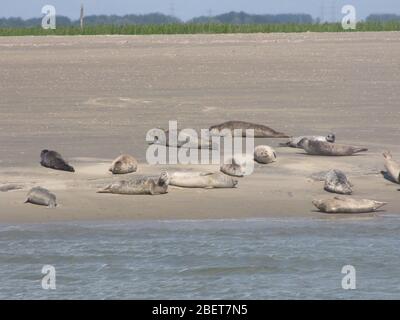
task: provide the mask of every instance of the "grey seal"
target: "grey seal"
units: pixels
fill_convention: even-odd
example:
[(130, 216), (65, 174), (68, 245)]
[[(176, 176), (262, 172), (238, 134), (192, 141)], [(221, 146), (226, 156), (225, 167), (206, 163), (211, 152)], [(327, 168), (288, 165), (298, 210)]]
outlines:
[(330, 170), (326, 175), (325, 180), (325, 184), (324, 189), (329, 192), (341, 194), (348, 195), (352, 194), (353, 190), (352, 189), (352, 185), (348, 180), (346, 176), (342, 171), (334, 169), (335, 170)]
[(0, 192), (7, 192), (11, 191), (20, 190), (24, 188), (24, 186), (16, 184), (4, 184), (6, 185), (1, 185), (0, 188)]
[(333, 156), (350, 156), (357, 153), (365, 152), (369, 150), (366, 148), (347, 145), (331, 143), (322, 141), (317, 141), (306, 139), (302, 139), (299, 145), (310, 155)]
[(160, 128), (156, 128), (149, 131), (146, 138), (149, 144), (155, 144), (163, 146), (180, 148), (195, 149), (217, 149), (218, 145), (213, 145), (210, 137), (205, 138), (198, 135), (198, 133), (193, 130), (185, 129), (187, 130), (165, 130)]
[(259, 163), (262, 164), (267, 164), (272, 163), (277, 161), (277, 158), (275, 150), (268, 146), (264, 145), (260, 145), (255, 148), (254, 155), (254, 160)]
[(383, 153), (384, 161), (384, 165), (387, 171), (387, 173), (393, 182), (400, 183), (400, 167), (398, 163), (393, 159), (392, 154), (388, 151), (387, 151)]
[(208, 189), (215, 188), (235, 188), (238, 183), (238, 180), (231, 177), (220, 172), (216, 173), (196, 172), (176, 172), (171, 174), (170, 185), (186, 188), (204, 188)]
[(75, 172), (74, 168), (67, 163), (58, 152), (49, 150), (42, 150), (41, 155), (40, 154), (41, 160), (40, 164), (45, 167), (57, 170), (72, 172)]
[(242, 130), (242, 136), (245, 137), (246, 135), (246, 130), (254, 130), (254, 138), (289, 138), (289, 136), (284, 133), (278, 132), (271, 128), (264, 125), (258, 124), (242, 121), (228, 121), (221, 124), (211, 126), (209, 129), (211, 135), (224, 135), (224, 131), (229, 131), (232, 136), (235, 130)]
[(361, 200), (349, 198), (336, 197), (332, 199), (318, 200), (313, 201), (314, 206), (318, 208), (321, 211), (327, 213), (368, 213), (376, 211), (388, 203), (375, 201), (374, 200), (362, 199)]
[(56, 200), (56, 196), (52, 193), (46, 189), (41, 187), (34, 187), (28, 192), (27, 199), (24, 203), (29, 203), (39, 205), (46, 206), (50, 208), (53, 208), (57, 206)]
[(162, 172), (159, 178), (144, 177), (140, 178), (139, 177), (128, 180), (124, 180), (113, 183), (107, 186), (105, 189), (98, 191), (98, 193), (105, 193), (127, 195), (155, 195), (166, 194), (168, 191), (169, 180), (169, 176), (167, 172)]
[(220, 167), (220, 171), (224, 173), (225, 174), (236, 177), (243, 177), (245, 174), (245, 169), (242, 164), (241, 164), (234, 158), (232, 158), (227, 164), (224, 164)]
[(125, 174), (135, 172), (137, 171), (138, 163), (136, 159), (132, 156), (128, 155), (122, 155), (113, 161), (113, 162), (109, 170), (111, 172), (114, 174)]
[(297, 148), (302, 148), (300, 145), (301, 140), (305, 139), (317, 141), (322, 141), (332, 143), (336, 142), (336, 138), (335, 134), (331, 133), (326, 136), (305, 136), (291, 137), (289, 141), (285, 143), (281, 143), (280, 146), (286, 147)]

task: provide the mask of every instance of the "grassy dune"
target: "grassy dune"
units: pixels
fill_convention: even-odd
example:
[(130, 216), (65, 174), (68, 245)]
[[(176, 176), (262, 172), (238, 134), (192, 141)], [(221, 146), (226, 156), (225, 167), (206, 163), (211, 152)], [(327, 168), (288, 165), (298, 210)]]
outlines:
[[(350, 32), (343, 29), (340, 23), (327, 23), (325, 24), (258, 24), (241, 25), (227, 24), (175, 24), (153, 25), (106, 25), (86, 26), (83, 31), (77, 26), (64, 27), (60, 26), (55, 30), (45, 30), (40, 27), (30, 28), (0, 28), (0, 36), (14, 36), (37, 35), (110, 35), (114, 34), (127, 35), (171, 34), (212, 34), (235, 33), (266, 33), (281, 32), (285, 33), (294, 32)], [(358, 23), (356, 31), (400, 31), (400, 21), (394, 22), (378, 22)]]

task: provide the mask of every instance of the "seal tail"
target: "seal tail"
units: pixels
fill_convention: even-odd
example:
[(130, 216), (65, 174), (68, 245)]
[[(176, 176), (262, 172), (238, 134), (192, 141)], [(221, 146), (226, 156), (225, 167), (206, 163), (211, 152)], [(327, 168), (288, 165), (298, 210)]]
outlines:
[(392, 159), (392, 155), (390, 151), (386, 151), (384, 152), (383, 153), (383, 157), (388, 160)]
[(97, 191), (97, 193), (103, 194), (107, 194), (111, 193), (111, 187), (109, 186), (105, 187), (107, 188)]
[(290, 138), (292, 137), (284, 133), (277, 132), (274, 136), (274, 138)]
[(382, 202), (374, 201), (374, 210), (377, 210), (388, 204), (387, 202)]
[(282, 147), (286, 147), (290, 146), (290, 142), (285, 142), (287, 143), (279, 143), (279, 146)]
[(368, 150), (368, 148), (355, 148), (354, 151), (354, 153), (367, 152)]

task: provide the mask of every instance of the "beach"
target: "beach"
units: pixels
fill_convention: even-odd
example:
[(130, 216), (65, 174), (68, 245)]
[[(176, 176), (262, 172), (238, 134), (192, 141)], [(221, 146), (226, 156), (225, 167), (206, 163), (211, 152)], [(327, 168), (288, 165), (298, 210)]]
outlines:
[[(328, 198), (336, 196), (323, 191), (323, 182), (309, 178), (315, 173), (332, 169), (343, 170), (354, 185), (354, 197), (388, 202), (384, 214), (398, 214), (400, 210), (399, 186), (384, 179), (380, 172), (384, 169), (382, 151), (389, 150), (400, 160), (399, 134), (400, 34), (396, 32), (373, 33), (321, 33), (222, 35), (124, 36), (30, 37), (1, 37), (0, 45), (0, 185), (15, 184), (22, 186), (21, 190), (0, 193), (0, 223), (27, 223), (65, 221), (122, 220), (148, 220), (258, 218), (315, 218), (334, 219), (338, 217), (317, 212), (311, 201), (316, 198)], [(323, 157), (306, 155), (303, 150), (277, 147), (284, 139), (256, 139), (256, 145), (267, 144), (276, 150), (278, 162), (267, 165), (256, 165), (254, 175), (239, 179), (238, 188), (215, 190), (170, 188), (169, 194), (157, 196), (124, 196), (96, 194), (108, 182), (125, 177), (113, 177), (108, 171), (111, 161), (122, 153), (132, 154), (139, 160), (139, 171), (131, 176), (143, 174), (157, 175), (162, 170), (196, 170), (219, 171), (218, 166), (151, 166), (146, 163), (146, 132), (153, 128), (168, 127), (168, 120), (177, 120), (180, 128), (204, 129), (227, 120), (242, 120), (260, 123), (294, 136), (309, 134), (325, 135), (334, 131), (338, 143), (368, 147), (368, 152), (352, 157)], [(57, 195), (59, 206), (53, 210), (24, 203), (28, 189), (39, 185), (47, 188)], [(39, 166), (41, 149), (57, 150), (76, 168), (75, 174), (51, 170)], [(360, 217), (372, 217), (382, 214), (378, 212)]]

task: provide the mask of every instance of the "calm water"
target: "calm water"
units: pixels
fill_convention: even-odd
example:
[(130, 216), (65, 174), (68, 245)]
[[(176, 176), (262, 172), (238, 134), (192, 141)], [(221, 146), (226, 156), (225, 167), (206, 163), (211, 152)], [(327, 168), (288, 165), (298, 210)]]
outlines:
[[(334, 221), (305, 219), (285, 220), (244, 220), (144, 222), (30, 225), (18, 226), (0, 226), (0, 298), (45, 299), (49, 298), (108, 299), (268, 299), (285, 298), (298, 299), (337, 298), (400, 299), (400, 218), (387, 216), (370, 220)], [(344, 265), (353, 265), (356, 269), (357, 290), (343, 290), (341, 286), (342, 277), (341, 270)], [(56, 267), (56, 290), (43, 290), (41, 286), (42, 268), (46, 263)]]

